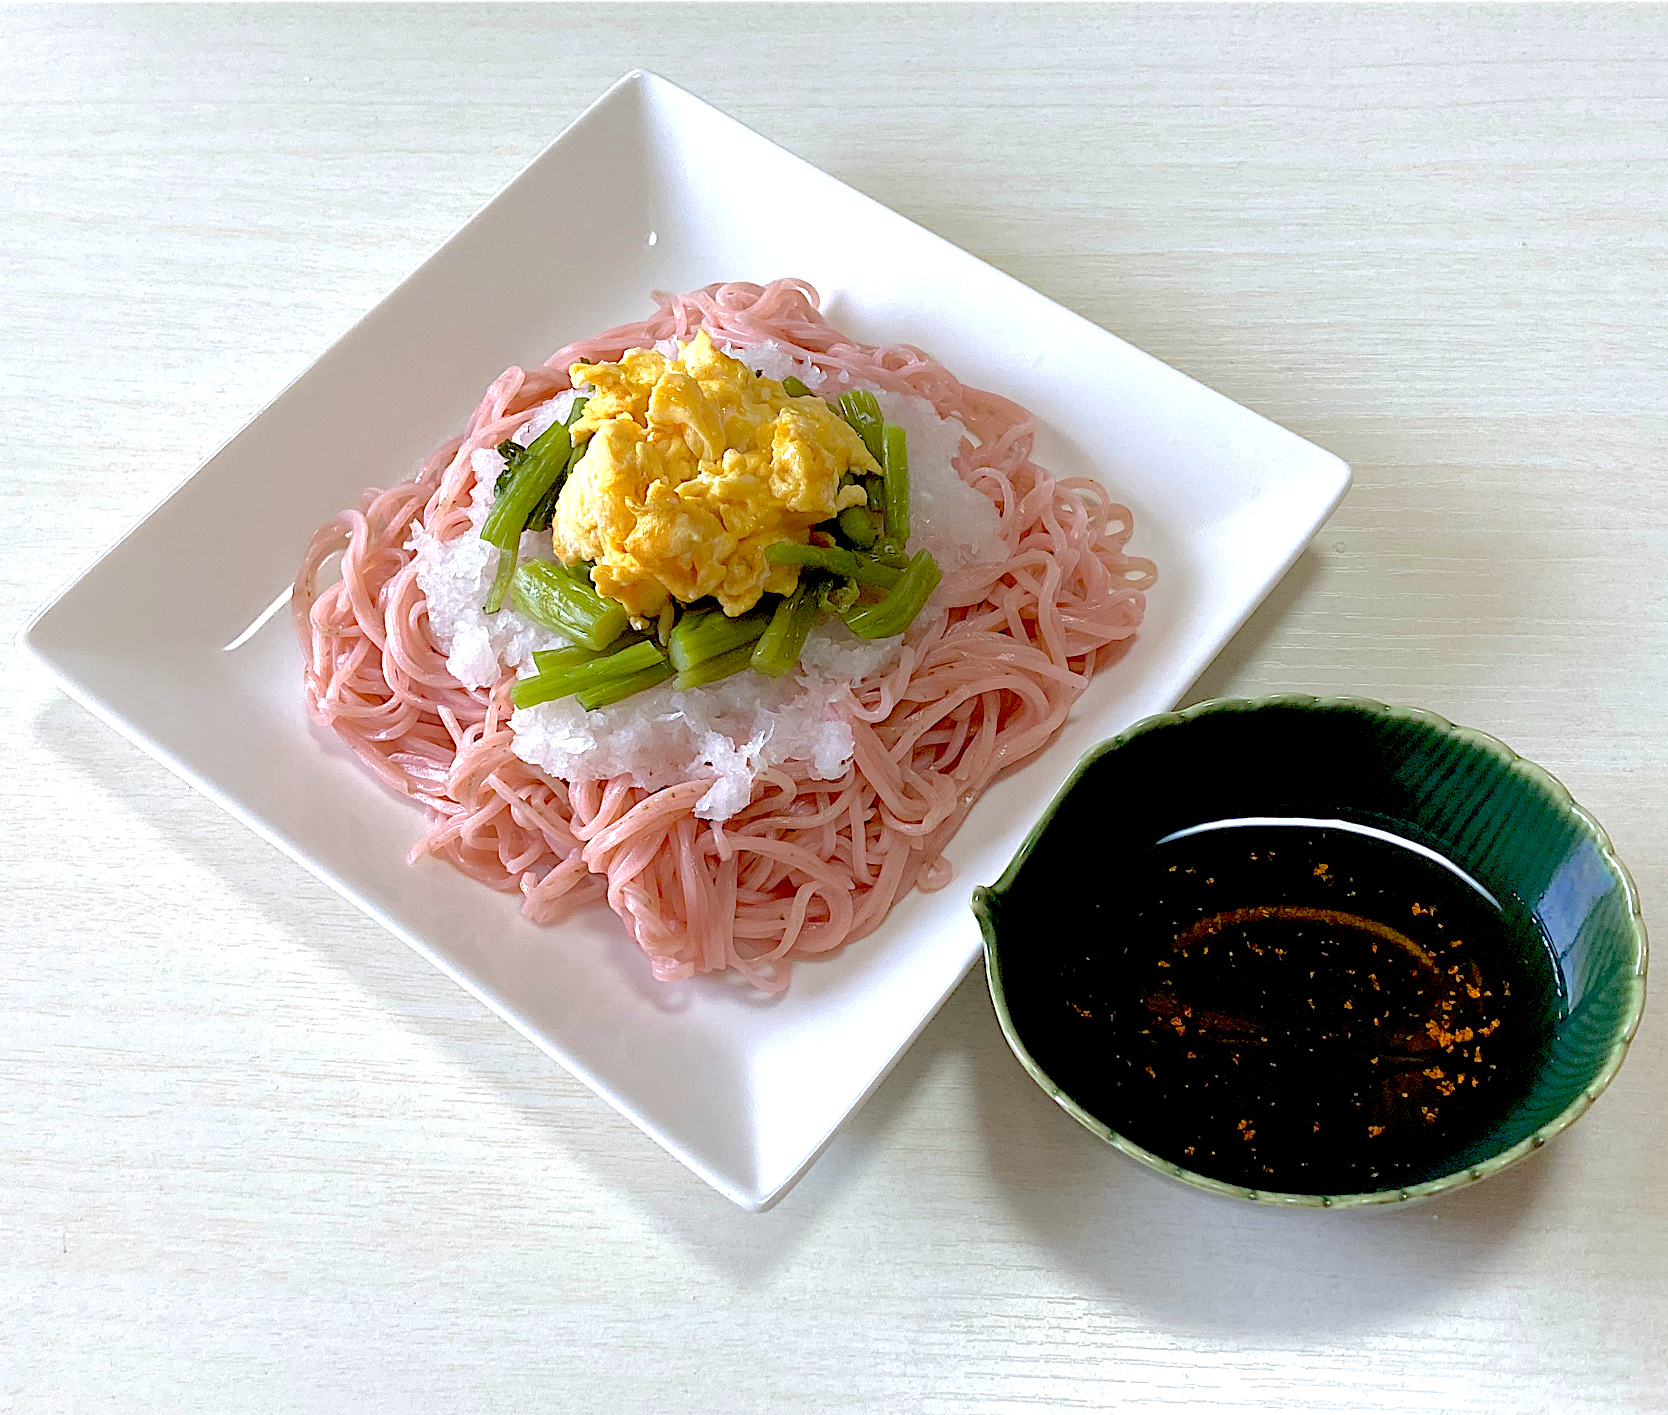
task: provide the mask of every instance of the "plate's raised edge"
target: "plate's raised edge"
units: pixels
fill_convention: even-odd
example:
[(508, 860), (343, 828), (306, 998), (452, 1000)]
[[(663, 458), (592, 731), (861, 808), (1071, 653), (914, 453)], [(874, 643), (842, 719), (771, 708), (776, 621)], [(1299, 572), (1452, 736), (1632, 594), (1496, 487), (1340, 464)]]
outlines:
[(127, 530), (110, 542), (26, 622), (15, 638), (19, 653), (36, 664), (60, 689), (127, 740), (263, 838), (404, 943), (505, 1021), (725, 1198), (752, 1212), (770, 1206), (792, 1182), (770, 1197), (736, 1185), (687, 1152), (575, 1058), (554, 1047), (504, 1003), (485, 992), (364, 895), (353, 884), (311, 858), (265, 822), (126, 720), (119, 712), (57, 662), (38, 634), (53, 611), (109, 556), (147, 527), (200, 474), (319, 364), (397, 298), (572, 132), (623, 90), (647, 80), (667, 84), (667, 80), (635, 68), (607, 88), (401, 280), (320, 351), (194, 469), (176, 483)]
[(764, 1212), (774, 1207), (800, 1182), (852, 1117), (871, 1097), (936, 1016), (950, 996), (963, 982), (981, 955), (982, 939), (975, 939), (946, 983), (908, 1035), (883, 1063), (822, 1139), (812, 1147), (787, 1177), (779, 1181), (756, 1202), (741, 1203), (749, 1212)]
[(146, 527), (192, 480), (217, 459), (322, 361), (350, 339), (436, 261), (575, 129), (623, 89), (647, 79), (668, 82), (644, 70), (634, 69), (620, 78), (573, 119), (555, 137), (392, 288), (334, 338), (190, 472), (173, 485), (125, 531), (112, 540), (78, 571), (27, 621), (17, 640), (20, 644), (100, 563)]
[(61, 690), (121, 736), (270, 844), (419, 955), (537, 1047), (593, 1093), (726, 1199), (751, 1212), (770, 1207), (793, 1181), (771, 1196), (737, 1185), (686, 1151), (576, 1057), (551, 1044), (523, 1020), (512, 1005), (494, 997), (429, 947), (425, 941), (390, 916), (348, 880), (312, 858), (264, 821), (132, 724), (102, 698), (62, 670), (32, 643), (26, 629), (16, 637), (19, 648)]
[[(311, 858), (262, 820), (130, 723), (111, 706), (57, 664), (36, 636), (45, 619), (101, 562), (165, 510), (174, 497), (325, 358), (395, 298), (589, 116), (625, 88), (635, 84), (658, 85), (735, 125), (824, 181), (832, 182), (880, 215), (911, 226), (942, 248), (974, 263), (1019, 293), (1047, 302), (1092, 335), (1110, 340), (1215, 397), (1267, 422), (1274, 422), (1139, 348), (828, 173), (660, 75), (641, 68), (626, 73), (580, 113), (415, 268), (329, 344), (123, 534), (110, 543), (26, 623), (17, 636), (18, 649), (41, 668), (58, 687), (135, 746), (233, 816), (402, 941), (501, 1018), (724, 1197), (752, 1213), (770, 1209), (794, 1187), (920, 1035), (980, 956), (983, 942), (975, 936), (960, 967), (920, 1021), (831, 1128), (784, 1179), (762, 1192), (736, 1186), (684, 1151), (576, 1059), (551, 1045), (509, 1007), (482, 990), (343, 878)], [(1171, 675), (1161, 697), (1173, 705), (1229, 642), (1293, 564), (1343, 498), (1351, 482), (1351, 469), (1341, 458), (1289, 429), (1282, 429), (1314, 451), (1336, 474), (1324, 502), (1276, 569), (1218, 638), (1195, 652)]]
[(1112, 341), (1140, 359), (1172, 376), (1179, 376), (1218, 401), (1275, 426), (1317, 452), (1334, 459), (1343, 470), (1343, 484), (1326, 515), (1330, 514), (1349, 486), (1350, 470), (1340, 457), (1307, 438), (1153, 355), (1004, 271), (803, 158), (752, 127), (654, 71), (635, 68), (613, 87), (634, 80), (644, 81), (650, 89), (660, 86), (678, 98), (705, 108), (729, 124), (774, 149), (799, 168), (841, 188), (874, 213), (912, 228), (944, 251), (972, 263), (1015, 292), (1045, 302), (1089, 334)]

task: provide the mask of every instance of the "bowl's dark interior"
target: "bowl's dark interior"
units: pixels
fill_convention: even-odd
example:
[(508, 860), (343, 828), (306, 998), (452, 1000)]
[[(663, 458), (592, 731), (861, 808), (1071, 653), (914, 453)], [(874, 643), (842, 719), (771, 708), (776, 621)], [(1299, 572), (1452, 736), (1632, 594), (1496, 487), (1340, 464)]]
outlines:
[[(1305, 1170), (1317, 1183), (1267, 1181), (1262, 1187), (1331, 1193), (1411, 1185), (1473, 1167), (1528, 1138), (1571, 1106), (1592, 1085), (1636, 1002), (1637, 945), (1625, 883), (1558, 789), (1487, 743), (1429, 720), (1358, 704), (1230, 705), (1149, 728), (1088, 762), (1008, 881), (982, 901), (1000, 985), (1018, 1038), (1053, 1083), (1111, 1129), (1187, 1168), (1214, 1173), (1197, 1155), (1166, 1152), (1169, 1130), (1142, 1116), (1118, 1115), (1115, 1092), (1095, 1083), (1084, 1047), (1067, 1041), (1075, 1015), (1089, 1010), (1062, 996), (1059, 958), (1120, 946), (1120, 901), (1132, 883), (1122, 866), (1151, 856), (1158, 841), (1209, 823), (1253, 817), (1344, 821), (1381, 830), (1436, 851), (1481, 885), (1500, 904), (1507, 971), (1520, 988), (1514, 1004), (1533, 1027), (1534, 1045), (1512, 1056), (1513, 1077), (1495, 1088), (1499, 1105), (1462, 1114), (1458, 1131), (1430, 1149), (1400, 1145), (1398, 1167), (1352, 1170), (1344, 1149), (1332, 1149), (1332, 1170)], [(1214, 1177), (1253, 1182), (1217, 1161)], [(1442, 1093), (1450, 1096), (1451, 1060)]]

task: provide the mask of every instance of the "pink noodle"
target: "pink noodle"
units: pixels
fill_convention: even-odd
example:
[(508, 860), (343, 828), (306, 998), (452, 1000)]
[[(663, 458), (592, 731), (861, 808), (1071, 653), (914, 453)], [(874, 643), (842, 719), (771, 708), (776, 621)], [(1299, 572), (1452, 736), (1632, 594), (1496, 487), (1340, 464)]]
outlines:
[[(385, 491), (374, 488), (317, 532), (296, 578), (293, 613), (308, 659), (304, 688), (311, 717), (334, 730), (381, 780), (427, 805), (434, 823), (411, 855), (437, 854), (493, 888), (521, 891), (528, 917), (549, 924), (579, 901), (605, 896), (663, 980), (734, 968), (767, 992), (786, 987), (792, 960), (828, 952), (875, 929), (903, 892), (943, 887), (951, 873), (940, 852), (993, 776), (1038, 751), (1054, 736), (1088, 678), (1140, 624), (1154, 566), (1124, 553), (1132, 516), (1092, 480), (1058, 480), (1030, 460), (1034, 422), (1016, 403), (965, 385), (915, 347), (854, 345), (821, 318), (815, 290), (796, 279), (767, 284), (717, 284), (680, 296), (657, 293), (655, 316), (561, 348), (541, 370), (510, 369), (492, 385), (461, 436), (438, 449), (409, 480)], [(524, 763), (511, 751), (509, 673), (489, 693), (461, 686), (431, 636), (409, 540), (415, 523), (444, 540), (467, 530), (473, 451), (509, 437), (531, 408), (569, 386), (566, 369), (580, 357), (598, 361), (702, 328), (735, 347), (774, 340), (802, 350), (820, 370), (925, 399), (969, 430), (955, 465), (996, 506), (1009, 557), (999, 568), (946, 579), (934, 618), (917, 622), (895, 671), (856, 685), (846, 706), (858, 750), (841, 781), (817, 781), (791, 766), (764, 773), (749, 805), (722, 825), (692, 815), (707, 781), (690, 781), (650, 793), (623, 779), (569, 784)], [(340, 551), (340, 579), (321, 588), (320, 570)]]

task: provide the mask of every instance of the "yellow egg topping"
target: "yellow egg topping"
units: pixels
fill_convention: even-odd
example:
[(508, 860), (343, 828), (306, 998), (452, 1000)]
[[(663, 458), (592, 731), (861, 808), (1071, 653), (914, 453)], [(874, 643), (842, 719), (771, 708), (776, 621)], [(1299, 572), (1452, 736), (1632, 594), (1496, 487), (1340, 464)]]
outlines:
[(791, 593), (799, 568), (767, 564), (765, 550), (778, 541), (806, 542), (812, 527), (867, 499), (862, 486), (841, 484), (847, 474), (877, 474), (880, 470), (859, 436), (821, 397), (791, 397), (777, 380), (761, 377), (717, 349), (703, 330), (674, 360), (651, 349), (630, 349), (616, 364), (574, 365), (571, 377), (590, 383), (593, 393), (570, 433), (589, 444), (562, 488), (551, 528), (555, 552), (564, 562), (592, 561), (595, 590), (621, 604), (640, 622), (656, 618), (673, 598), (686, 604), (710, 595), (732, 617), (753, 607), (764, 592)]

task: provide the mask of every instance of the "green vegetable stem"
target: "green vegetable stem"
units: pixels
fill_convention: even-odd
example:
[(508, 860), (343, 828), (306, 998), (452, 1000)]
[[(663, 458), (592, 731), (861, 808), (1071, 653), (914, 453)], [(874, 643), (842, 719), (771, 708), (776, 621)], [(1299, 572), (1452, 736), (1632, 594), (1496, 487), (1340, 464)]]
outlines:
[(557, 422), (538, 438), (515, 460), (507, 485), (503, 484), (481, 529), (480, 538), (500, 549), (498, 568), (484, 608), (489, 613), (497, 612), (515, 573), (520, 537), (535, 507), (559, 481), (567, 467), (573, 446), (567, 428)]
[(597, 661), (606, 654), (628, 646), (635, 641), (623, 636), (600, 653), (582, 645), (556, 649), (534, 651), (535, 673), (551, 672)]
[(907, 542), (910, 530), (909, 499), (909, 473), (905, 434), (901, 427), (888, 423), (883, 426), (884, 530), (885, 536), (902, 546)]
[(874, 460), (880, 464), (883, 459), (882, 430), (884, 423), (879, 405), (873, 393), (867, 390), (853, 390), (840, 396), (838, 406), (844, 418), (859, 434)]
[(867, 509), (862, 506), (849, 506), (840, 512), (838, 519), (839, 532), (858, 549), (867, 550), (876, 543), (877, 533), (874, 521)]
[(673, 676), (673, 669), (665, 662), (628, 677), (610, 679), (581, 690), (575, 696), (581, 707), (588, 711), (607, 706), (658, 685)]
[(512, 692), (513, 702), (520, 709), (597, 689), (626, 680), (634, 680), (653, 670), (662, 669), (661, 678), (671, 676), (664, 657), (656, 645), (647, 641), (636, 643), (612, 653), (599, 656), (591, 653), (587, 659), (568, 658), (566, 662), (558, 661), (558, 655), (571, 655), (569, 650), (545, 651), (534, 656), (538, 673), (515, 683)]
[(549, 561), (533, 561), (514, 570), (510, 585), (510, 599), (515, 608), (527, 617), (596, 651), (608, 647), (628, 627), (629, 617), (624, 607), (597, 594), (593, 587)]
[(760, 673), (775, 677), (785, 676), (793, 670), (819, 612), (818, 587), (802, 575), (800, 584), (791, 595), (778, 605), (766, 629), (751, 650), (750, 666)]
[(872, 639), (890, 637), (904, 632), (915, 619), (942, 577), (930, 552), (921, 549), (911, 560), (908, 567), (884, 599), (878, 603), (853, 609), (842, 616), (848, 628), (859, 637)]
[(831, 574), (856, 580), (861, 583), (889, 589), (897, 583), (902, 572), (880, 562), (871, 556), (835, 547), (820, 547), (784, 541), (767, 546), (764, 557), (768, 563), (780, 565), (795, 565), (826, 571)]
[(673, 681), (675, 689), (684, 690), (705, 685), (731, 675), (748, 667), (754, 652), (754, 645), (749, 642), (694, 663), (686, 669), (680, 670)]
[(716, 609), (683, 615), (669, 635), (668, 654), (672, 664), (679, 672), (679, 687), (691, 686), (682, 681), (684, 676), (702, 664), (744, 647), (749, 648), (764, 632), (771, 621), (772, 609), (763, 607), (733, 618)]
[[(583, 455), (588, 445), (588, 441), (573, 443), (562, 474), (538, 502), (530, 514), (525, 529), (529, 531), (542, 531), (550, 529), (554, 518), (557, 502), (564, 484)], [(569, 430), (578, 421), (589, 398), (579, 397), (574, 400), (564, 424)]]

